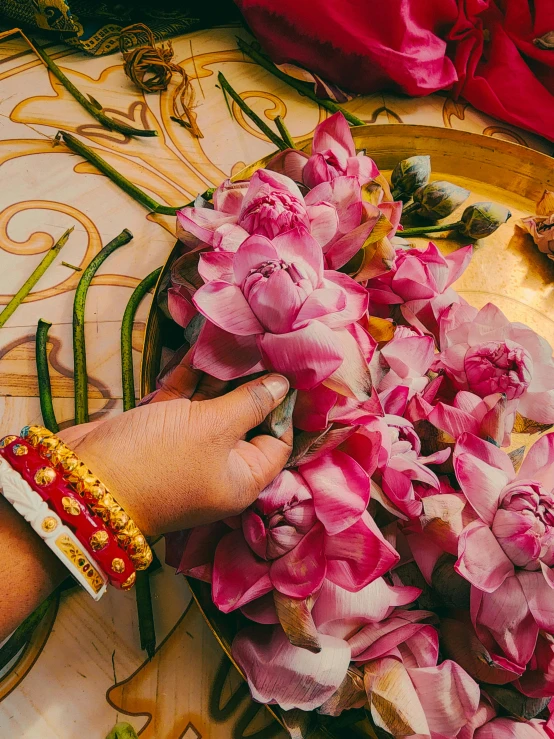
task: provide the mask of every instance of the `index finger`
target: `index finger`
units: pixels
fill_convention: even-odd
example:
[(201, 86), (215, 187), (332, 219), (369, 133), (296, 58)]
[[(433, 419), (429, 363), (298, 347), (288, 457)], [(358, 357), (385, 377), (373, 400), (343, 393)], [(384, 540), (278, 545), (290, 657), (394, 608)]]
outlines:
[(161, 402), (182, 398), (190, 399), (193, 395), (202, 377), (203, 373), (199, 370), (193, 368), (190, 359), (192, 351), (189, 349), (179, 364), (164, 376), (160, 382), (160, 387), (150, 402), (152, 403)]

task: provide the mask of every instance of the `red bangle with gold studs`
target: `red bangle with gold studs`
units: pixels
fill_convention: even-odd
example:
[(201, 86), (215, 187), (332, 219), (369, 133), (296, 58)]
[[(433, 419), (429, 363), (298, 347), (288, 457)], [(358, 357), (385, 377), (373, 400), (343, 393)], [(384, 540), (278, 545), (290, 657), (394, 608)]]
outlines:
[[(135, 568), (127, 552), (121, 547), (113, 533), (109, 531), (101, 518), (90, 510), (65, 480), (62, 474), (32, 446), (23, 437), (4, 437), (0, 443), (0, 454), (42, 498), (59, 517), (74, 533), (77, 539), (106, 576), (110, 584), (120, 589), (127, 590), (134, 585), (136, 578)], [(49, 519), (45, 519), (43, 526), (47, 525)]]
[(44, 427), (36, 426), (27, 426), (21, 431), (21, 436), (59, 471), (70, 486), (90, 508), (92, 512), (99, 516), (114, 535), (121, 546), (128, 554), (136, 570), (145, 570), (151, 564), (153, 556), (145, 537), (132, 520), (100, 481), (57, 436)]

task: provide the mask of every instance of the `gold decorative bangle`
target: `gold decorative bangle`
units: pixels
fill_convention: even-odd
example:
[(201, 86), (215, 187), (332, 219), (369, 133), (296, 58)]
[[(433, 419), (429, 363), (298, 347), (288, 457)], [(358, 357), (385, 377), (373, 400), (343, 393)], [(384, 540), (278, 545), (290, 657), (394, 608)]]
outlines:
[(101, 517), (105, 524), (115, 535), (119, 543), (127, 553), (137, 570), (146, 570), (152, 561), (152, 552), (143, 534), (132, 520), (105, 487), (79, 458), (56, 436), (46, 428), (39, 426), (25, 426), (20, 433), (42, 456), (50, 460), (52, 464), (60, 470), (67, 481), (84, 500), (92, 511)]

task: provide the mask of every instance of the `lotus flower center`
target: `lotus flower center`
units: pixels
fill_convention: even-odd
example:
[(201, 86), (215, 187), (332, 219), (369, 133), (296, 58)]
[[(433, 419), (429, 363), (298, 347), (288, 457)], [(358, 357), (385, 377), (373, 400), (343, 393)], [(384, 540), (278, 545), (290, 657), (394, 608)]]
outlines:
[(279, 270), (288, 269), (290, 265), (282, 260), (269, 260), (250, 270), (249, 275), (260, 274), (264, 277), (269, 278), (271, 274)]
[(490, 341), (469, 348), (464, 359), (464, 367), (468, 383), (468, 389), (481, 397), (496, 393), (504, 393), (508, 400), (517, 399), (526, 391), (531, 381), (533, 365), (531, 356), (522, 346), (510, 341)]
[(554, 562), (554, 495), (545, 490), (539, 483), (532, 481), (515, 481), (504, 488), (500, 505), (493, 522), (492, 530), (504, 551), (515, 565), (530, 570), (539, 570), (541, 561), (550, 567)]
[(309, 227), (309, 221), (303, 202), (293, 195), (285, 192), (275, 191), (262, 195), (254, 200), (241, 215), (239, 225), (252, 234), (259, 234), (271, 239), (280, 234), (299, 226)]

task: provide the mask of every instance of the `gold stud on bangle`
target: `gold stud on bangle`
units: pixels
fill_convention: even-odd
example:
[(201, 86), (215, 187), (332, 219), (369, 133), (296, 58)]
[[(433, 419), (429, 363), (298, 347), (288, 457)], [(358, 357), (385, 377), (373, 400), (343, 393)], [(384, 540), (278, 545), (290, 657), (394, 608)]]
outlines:
[(91, 547), (94, 551), (99, 551), (103, 549), (107, 545), (109, 541), (109, 536), (107, 532), (100, 530), (91, 535), (90, 539), (89, 539)]
[(132, 588), (136, 581), (136, 572), (134, 572), (122, 583), (121, 588), (123, 591), (128, 590)]
[(28, 448), (24, 445), (20, 444), (16, 444), (13, 448), (13, 453), (17, 456), (24, 456), (28, 454)]
[(55, 481), (57, 477), (55, 470), (50, 467), (41, 467), (35, 474), (34, 479), (37, 484), (41, 486), (48, 485)]
[(64, 496), (61, 501), (64, 509), (67, 513), (73, 516), (79, 515), (81, 511), (80, 507), (78, 503), (75, 499), (70, 496)]
[(122, 573), (125, 569), (125, 565), (124, 561), (120, 558), (115, 557), (112, 561), (111, 565), (111, 569), (116, 573)]
[(6, 436), (0, 440), (0, 447), (5, 447), (17, 440), (17, 436), (10, 435), (12, 436)]
[(48, 516), (43, 520), (41, 525), (42, 529), (46, 532), (50, 532), (56, 529), (57, 525), (58, 525), (56, 520), (54, 517)]

